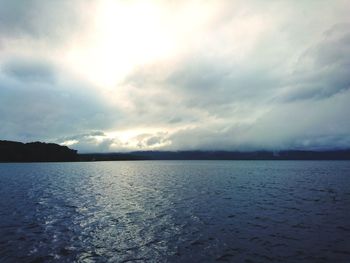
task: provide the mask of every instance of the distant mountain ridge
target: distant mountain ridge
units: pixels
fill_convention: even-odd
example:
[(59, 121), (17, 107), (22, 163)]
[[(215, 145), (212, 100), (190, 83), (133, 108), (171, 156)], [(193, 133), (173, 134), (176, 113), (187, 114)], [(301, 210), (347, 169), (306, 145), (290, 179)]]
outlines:
[(67, 147), (52, 143), (33, 142), (29, 143), (24, 143), (12, 141), (6, 141), (0, 140), (0, 162), (60, 162), (77, 161), (79, 160), (78, 155), (76, 150), (73, 150)]
[(247, 152), (231, 151), (174, 151), (176, 152), (169, 151), (140, 151), (125, 153), (102, 153), (82, 154), (78, 155), (81, 161), (94, 161), (129, 160), (350, 160), (350, 150), (313, 151), (291, 150), (284, 151), (280, 151), (276, 152), (272, 151), (251, 151)]
[(249, 151), (245, 152), (235, 151), (145, 151), (137, 151), (125, 153), (94, 153), (78, 154), (76, 150), (71, 149), (67, 147), (52, 143), (35, 142), (27, 143), (0, 140), (0, 162), (64, 162), (87, 161), (111, 161), (134, 160), (350, 160), (350, 149), (344, 150), (313, 151), (301, 150), (267, 151)]

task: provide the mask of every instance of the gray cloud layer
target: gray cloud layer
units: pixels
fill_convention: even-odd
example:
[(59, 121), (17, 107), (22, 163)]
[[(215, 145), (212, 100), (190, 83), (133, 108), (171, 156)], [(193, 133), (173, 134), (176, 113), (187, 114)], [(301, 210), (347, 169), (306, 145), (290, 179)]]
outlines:
[(25, 38), (29, 37), (34, 38), (43, 38), (51, 41), (58, 41), (66, 38), (85, 23), (87, 18), (84, 15), (93, 1), (73, 0), (75, 1), (65, 0), (55, 0), (51, 1), (35, 0), (28, 0), (24, 1), (20, 0), (0, 0), (0, 40), (3, 40), (7, 38)]
[[(307, 2), (285, 1), (272, 1), (268, 3), (259, 1), (223, 1), (216, 5), (218, 11), (192, 39), (183, 39), (189, 45), (174, 58), (157, 60), (135, 68), (109, 93), (113, 103), (108, 102), (96, 86), (72, 74), (45, 52), (40, 52), (38, 57), (23, 57), (20, 53), (8, 52), (6, 44), (1, 54), (3, 58), (0, 65), (0, 133), (2, 138), (16, 140), (49, 140), (57, 142), (75, 141), (73, 147), (85, 152), (136, 149), (160, 149), (175, 150), (198, 149), (252, 150), (257, 149), (307, 149), (348, 148), (350, 144), (350, 122), (348, 117), (350, 94), (350, 20), (346, 12), (350, 5), (345, 1), (311, 1)], [(86, 28), (88, 17), (80, 15), (83, 1), (48, 1), (30, 0), (24, 7), (22, 2), (0, 0), (0, 42), (18, 39), (32, 41), (66, 42), (76, 32)], [(155, 129), (155, 131), (138, 133), (129, 139), (135, 142), (134, 146), (115, 137), (108, 136), (108, 131), (143, 129)], [(187, 4), (181, 1), (176, 5), (164, 2), (164, 6), (171, 6), (175, 13)]]
[(1, 120), (0, 133), (5, 139), (20, 140), (47, 140), (67, 134), (75, 133), (79, 133), (85, 130), (107, 128), (110, 122), (111, 123), (118, 114), (107, 107), (102, 99), (85, 83), (77, 81), (69, 75), (60, 75), (56, 72), (63, 72), (46, 61), (22, 61), (17, 59), (13, 59), (7, 64), (3, 64), (3, 70), (0, 76), (0, 108)]

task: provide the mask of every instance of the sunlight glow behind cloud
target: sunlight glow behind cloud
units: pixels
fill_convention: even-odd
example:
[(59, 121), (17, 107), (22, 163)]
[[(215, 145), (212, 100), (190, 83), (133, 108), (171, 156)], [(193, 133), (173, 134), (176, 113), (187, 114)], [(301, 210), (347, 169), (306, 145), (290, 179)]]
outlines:
[(349, 69), (350, 63), (350, 20), (348, 15), (349, 1), (261, 1), (257, 0), (213, 1), (188, 0), (170, 1), (72, 0), (52, 1), (28, 0), (25, 8), (20, 1), (0, 0), (0, 133), (3, 139), (30, 141), (35, 140), (53, 141), (84, 151), (117, 151), (157, 149), (172, 150), (201, 149), (249, 150), (254, 149), (301, 149), (345, 148), (350, 146), (350, 123), (345, 113), (349, 111), (350, 87)]

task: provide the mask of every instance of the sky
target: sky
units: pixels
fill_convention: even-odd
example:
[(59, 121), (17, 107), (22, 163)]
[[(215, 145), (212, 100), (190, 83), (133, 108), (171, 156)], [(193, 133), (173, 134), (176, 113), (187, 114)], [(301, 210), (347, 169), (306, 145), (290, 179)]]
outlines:
[(0, 140), (12, 140), (25, 142), (40, 141), (59, 143), (82, 152), (108, 152), (146, 150), (230, 150), (234, 151), (299, 149), (308, 150), (339, 149), (350, 148), (350, 1), (332, 0), (285, 1), (269, 0), (147, 0), (0, 0)]

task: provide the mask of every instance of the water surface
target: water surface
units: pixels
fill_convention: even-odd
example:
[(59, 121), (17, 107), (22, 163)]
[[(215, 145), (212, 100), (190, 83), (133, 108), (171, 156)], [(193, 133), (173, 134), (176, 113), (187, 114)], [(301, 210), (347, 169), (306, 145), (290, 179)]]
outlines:
[(135, 162), (57, 163), (0, 164), (0, 262), (294, 262), (350, 262), (350, 162), (346, 161), (141, 161)]

